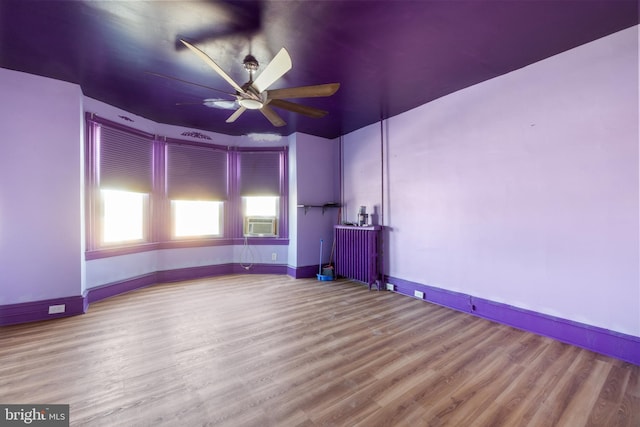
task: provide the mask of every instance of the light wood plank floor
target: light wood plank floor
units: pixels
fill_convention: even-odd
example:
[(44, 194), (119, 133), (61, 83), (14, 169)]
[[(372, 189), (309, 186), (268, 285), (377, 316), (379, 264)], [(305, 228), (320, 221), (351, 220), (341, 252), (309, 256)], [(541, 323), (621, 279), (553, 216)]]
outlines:
[(640, 367), (395, 293), (370, 291), (363, 285), (348, 281), (324, 282), (271, 275), (237, 275), (158, 285), (92, 304), (87, 315), (0, 328), (0, 403), (70, 403), (72, 426), (403, 426), (640, 426)]

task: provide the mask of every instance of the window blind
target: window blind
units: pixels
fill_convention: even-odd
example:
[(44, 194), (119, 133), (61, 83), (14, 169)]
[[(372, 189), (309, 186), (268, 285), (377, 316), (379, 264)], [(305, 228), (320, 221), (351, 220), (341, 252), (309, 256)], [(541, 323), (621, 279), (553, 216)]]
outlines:
[(281, 169), (281, 152), (273, 152), (264, 151), (260, 152), (240, 152), (239, 156), (240, 196), (276, 196), (280, 195)]
[(167, 181), (167, 192), (169, 199), (180, 200), (213, 200), (217, 201), (226, 200), (228, 192), (227, 177), (227, 151), (213, 148), (188, 145), (168, 144), (166, 153), (167, 157), (166, 163), (167, 167), (166, 177)]
[(121, 190), (144, 193), (150, 193), (152, 189), (153, 170), (152, 139), (132, 133), (102, 125), (100, 126), (99, 153), (99, 184), (101, 188)]

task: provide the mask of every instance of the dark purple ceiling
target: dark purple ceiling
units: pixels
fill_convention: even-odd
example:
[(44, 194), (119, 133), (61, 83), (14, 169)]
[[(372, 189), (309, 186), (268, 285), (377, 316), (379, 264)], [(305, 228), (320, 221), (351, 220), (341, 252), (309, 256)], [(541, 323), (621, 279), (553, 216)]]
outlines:
[[(0, 0), (0, 67), (46, 76), (79, 84), (86, 95), (155, 121), (234, 135), (256, 132), (303, 133), (333, 138), (469, 86), (503, 74), (639, 23), (637, 1), (613, 0), (518, 0), (328, 1), (71, 1)], [(301, 103), (330, 111), (327, 116), (318, 120), (276, 109), (288, 125), (275, 129), (258, 111), (247, 111), (233, 124), (224, 123), (232, 111), (206, 107), (201, 103), (203, 99), (224, 97), (231, 87), (178, 41), (181, 37), (190, 41), (211, 56), (240, 85), (249, 79), (241, 61), (250, 51), (264, 67), (283, 46), (289, 50), (294, 67), (270, 89), (336, 82), (342, 83), (339, 91), (331, 97), (294, 100)], [(221, 92), (153, 75), (157, 73), (215, 88)]]

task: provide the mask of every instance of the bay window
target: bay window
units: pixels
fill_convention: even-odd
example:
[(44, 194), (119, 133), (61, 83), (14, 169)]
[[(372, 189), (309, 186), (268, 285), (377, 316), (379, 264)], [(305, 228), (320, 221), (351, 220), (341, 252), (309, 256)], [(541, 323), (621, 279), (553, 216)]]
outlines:
[(87, 259), (162, 248), (193, 246), (238, 244), (247, 238), (247, 226), (249, 218), (256, 231), (266, 223), (272, 224), (271, 233), (249, 233), (250, 237), (277, 244), (287, 244), (287, 192), (286, 187), (287, 147), (269, 148), (241, 148), (165, 138), (136, 130), (87, 113), (86, 154), (86, 189)]

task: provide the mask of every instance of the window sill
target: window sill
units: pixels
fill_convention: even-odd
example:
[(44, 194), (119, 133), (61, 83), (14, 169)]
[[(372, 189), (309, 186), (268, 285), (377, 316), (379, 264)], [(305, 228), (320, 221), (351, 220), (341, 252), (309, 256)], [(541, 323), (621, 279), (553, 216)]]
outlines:
[(145, 243), (143, 244), (139, 244), (127, 246), (122, 246), (103, 248), (93, 250), (85, 252), (85, 260), (91, 260), (110, 257), (125, 255), (150, 251), (158, 249), (160, 244), (156, 243)]
[[(151, 251), (161, 249), (173, 249), (199, 247), (244, 245), (245, 238), (210, 238), (208, 239), (186, 239), (161, 242), (140, 244), (127, 246), (103, 248), (85, 252), (85, 261), (111, 257)], [(250, 245), (272, 245), (276, 246), (283, 245), (285, 246), (289, 244), (289, 239), (276, 237), (249, 237), (246, 242)]]

